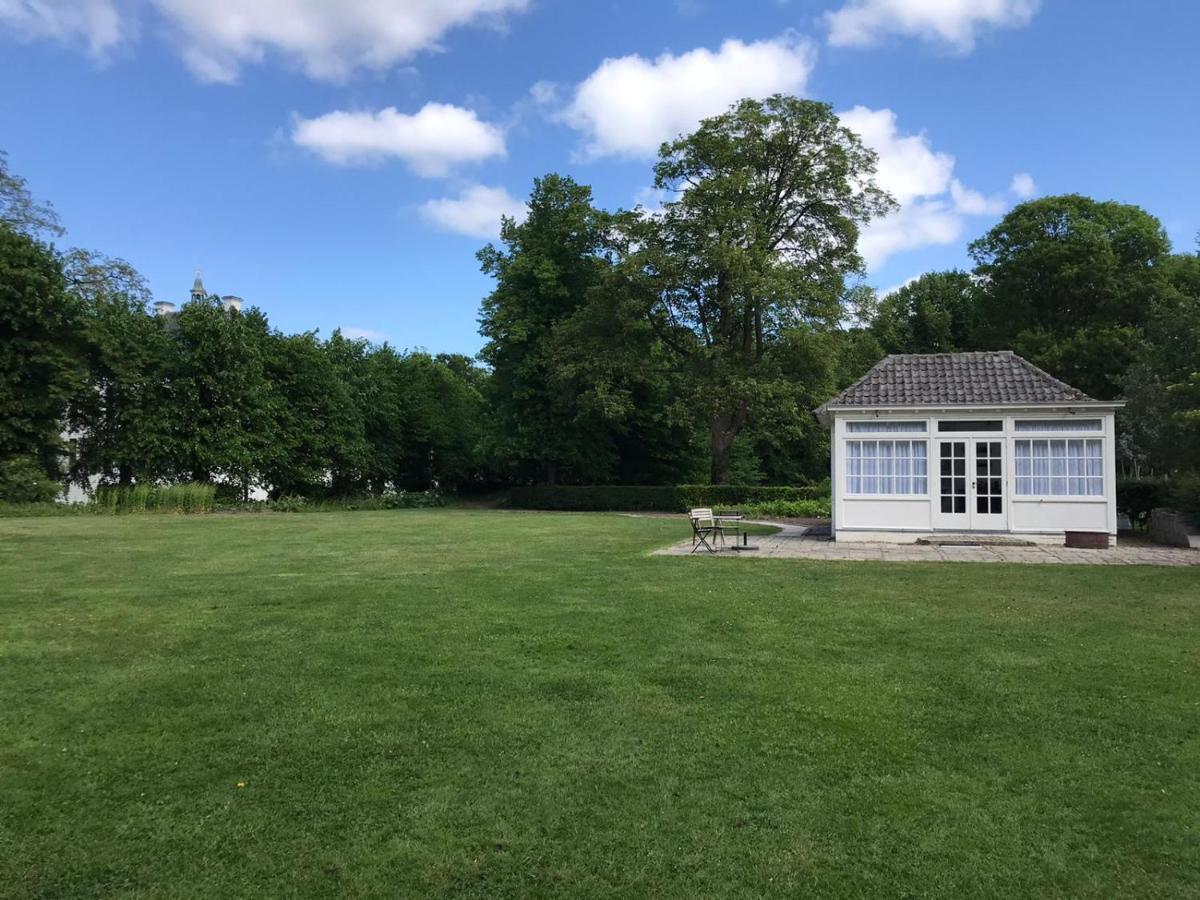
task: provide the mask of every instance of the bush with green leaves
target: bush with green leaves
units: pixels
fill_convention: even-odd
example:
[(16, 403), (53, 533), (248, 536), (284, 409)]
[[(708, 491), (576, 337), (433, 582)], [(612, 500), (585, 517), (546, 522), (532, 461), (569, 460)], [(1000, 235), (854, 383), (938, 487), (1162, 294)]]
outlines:
[(728, 507), (770, 502), (794, 502), (820, 499), (828, 496), (828, 487), (823, 485), (780, 487), (747, 485), (598, 486), (530, 486), (514, 488), (508, 492), (507, 504), (514, 508), (565, 511), (634, 511), (683, 512), (696, 507)]
[(744, 504), (731, 508), (718, 507), (719, 513), (736, 513), (751, 518), (828, 518), (831, 514), (831, 503), (828, 497), (818, 499), (790, 500), (778, 500)]
[(1171, 481), (1167, 493), (1168, 505), (1188, 516), (1196, 525), (1200, 525), (1200, 472), (1193, 472), (1179, 475)]
[(1118, 510), (1129, 516), (1132, 523), (1139, 526), (1144, 525), (1148, 522), (1151, 510), (1168, 505), (1169, 481), (1163, 478), (1118, 478), (1116, 489)]
[(62, 485), (51, 478), (33, 459), (25, 457), (17, 457), (0, 462), (0, 502), (12, 504), (25, 504), (48, 503), (54, 501), (62, 491)]
[(390, 510), (440, 507), (445, 504), (444, 496), (435, 491), (396, 491), (375, 495), (368, 495), (359, 497), (331, 498), (312, 500), (302, 496), (286, 495), (270, 503), (268, 508), (281, 512), (312, 512)]
[(169, 485), (160, 485), (149, 483), (140, 483), (132, 485), (102, 485), (95, 490), (91, 503), (102, 511), (120, 514), (129, 513), (159, 512), (192, 514), (211, 512), (214, 508), (216, 488), (213, 484), (189, 483)]

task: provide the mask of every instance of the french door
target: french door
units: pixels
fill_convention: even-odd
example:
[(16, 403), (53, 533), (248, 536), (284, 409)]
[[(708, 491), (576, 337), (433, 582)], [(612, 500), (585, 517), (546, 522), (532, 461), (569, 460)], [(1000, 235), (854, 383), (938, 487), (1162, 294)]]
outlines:
[(1004, 455), (1002, 440), (978, 438), (939, 439), (933, 521), (935, 529), (968, 530), (1001, 531), (1006, 530)]

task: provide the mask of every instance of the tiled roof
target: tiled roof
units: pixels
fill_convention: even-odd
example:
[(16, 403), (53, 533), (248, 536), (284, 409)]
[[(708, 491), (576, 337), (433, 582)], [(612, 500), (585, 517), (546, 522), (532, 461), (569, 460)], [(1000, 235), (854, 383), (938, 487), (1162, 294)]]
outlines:
[(816, 412), (821, 413), (830, 407), (922, 406), (926, 405), (975, 406), (1091, 402), (1092, 398), (1059, 380), (1010, 351), (938, 354), (890, 355), (878, 363), (862, 378), (820, 407)]

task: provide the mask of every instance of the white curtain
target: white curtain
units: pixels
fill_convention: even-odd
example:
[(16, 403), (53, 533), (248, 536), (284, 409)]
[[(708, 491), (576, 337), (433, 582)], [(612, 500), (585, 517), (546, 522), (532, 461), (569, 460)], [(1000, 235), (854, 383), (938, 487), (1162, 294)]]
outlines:
[(867, 494), (877, 494), (881, 493), (878, 477), (878, 441), (862, 441), (863, 451), (863, 470), (862, 493)]
[(926, 431), (926, 421), (885, 421), (871, 420), (867, 421), (847, 422), (847, 433), (922, 433)]
[(862, 494), (861, 481), (862, 468), (861, 457), (861, 441), (850, 441), (846, 443), (847, 451), (847, 489), (849, 494)]
[(1050, 444), (1046, 441), (1033, 441), (1033, 494), (1038, 495), (1047, 495), (1051, 493), (1050, 478)]
[(927, 494), (927, 443), (914, 441), (911, 445), (913, 459), (912, 470), (912, 494)]
[(925, 441), (891, 440), (846, 441), (846, 463), (847, 493), (868, 495), (915, 494), (927, 494), (927, 445)]
[(1045, 439), (1039, 440), (1019, 440), (1015, 442), (1015, 460), (1016, 494), (1020, 496), (1103, 496), (1104, 492), (1102, 440), (1097, 439)]
[(1018, 432), (1077, 432), (1100, 431), (1102, 427), (1101, 419), (1086, 419), (1072, 418), (1070, 419), (1039, 419), (1017, 420), (1014, 429)]

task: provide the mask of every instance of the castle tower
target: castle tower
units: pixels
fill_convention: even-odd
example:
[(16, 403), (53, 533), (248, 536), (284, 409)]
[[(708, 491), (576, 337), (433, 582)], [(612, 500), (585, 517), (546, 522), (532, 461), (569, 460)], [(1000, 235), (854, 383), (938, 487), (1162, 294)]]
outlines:
[(197, 268), (193, 285), (190, 294), (191, 300), (196, 301), (206, 299), (207, 293), (202, 282), (201, 273)]

